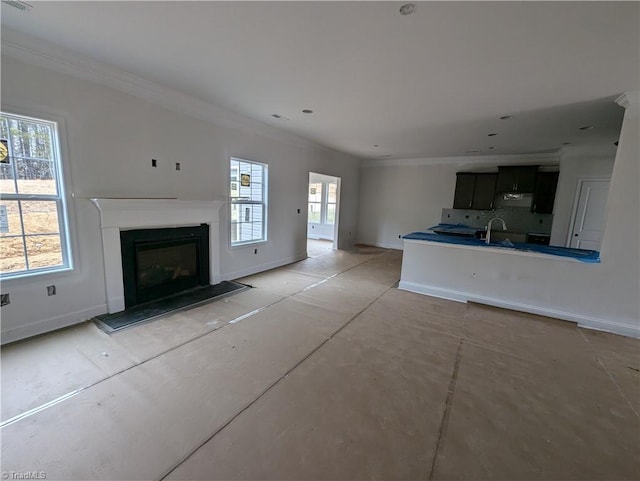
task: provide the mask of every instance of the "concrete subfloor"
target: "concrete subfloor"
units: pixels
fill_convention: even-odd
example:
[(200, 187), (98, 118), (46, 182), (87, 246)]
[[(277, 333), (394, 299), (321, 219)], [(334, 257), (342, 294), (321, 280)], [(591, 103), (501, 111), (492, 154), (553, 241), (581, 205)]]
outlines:
[(473, 304), (462, 304), (397, 290), (402, 252), (360, 246), (352, 252), (335, 251), (240, 280), (256, 287), (237, 295), (109, 335), (89, 322), (2, 348), (2, 473), (44, 472), (46, 479), (86, 480), (91, 479), (439, 479), (554, 480), (638, 479), (640, 468), (640, 340), (580, 329), (569, 323)]

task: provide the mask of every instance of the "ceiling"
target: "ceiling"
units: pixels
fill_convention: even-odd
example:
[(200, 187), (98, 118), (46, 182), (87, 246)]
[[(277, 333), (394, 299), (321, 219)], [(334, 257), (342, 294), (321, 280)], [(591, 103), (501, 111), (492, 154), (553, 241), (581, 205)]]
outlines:
[(621, 93), (640, 88), (639, 2), (417, 2), (413, 15), (399, 15), (400, 2), (32, 2), (32, 10), (25, 13), (2, 3), (2, 26), (24, 32), (165, 86), (291, 132), (318, 143), (365, 159), (408, 158), (555, 152), (564, 144), (614, 148), (624, 111), (612, 101)]

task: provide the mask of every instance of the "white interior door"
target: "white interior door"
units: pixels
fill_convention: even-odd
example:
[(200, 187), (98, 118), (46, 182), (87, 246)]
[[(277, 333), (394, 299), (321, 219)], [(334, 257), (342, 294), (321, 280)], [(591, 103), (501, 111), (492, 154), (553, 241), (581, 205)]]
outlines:
[(606, 208), (609, 186), (609, 180), (583, 180), (581, 183), (578, 201), (570, 242), (570, 247), (583, 249), (587, 249), (599, 251), (603, 232)]

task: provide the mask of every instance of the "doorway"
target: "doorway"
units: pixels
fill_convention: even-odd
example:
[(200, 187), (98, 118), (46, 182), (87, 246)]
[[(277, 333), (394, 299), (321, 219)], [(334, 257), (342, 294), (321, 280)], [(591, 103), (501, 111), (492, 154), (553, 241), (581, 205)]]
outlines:
[(610, 179), (580, 179), (578, 186), (571, 232), (568, 241), (569, 247), (576, 248), (594, 250), (599, 251), (604, 227), (607, 201)]
[(318, 257), (328, 253), (337, 248), (339, 216), (340, 178), (310, 171), (308, 186), (307, 253), (308, 257)]

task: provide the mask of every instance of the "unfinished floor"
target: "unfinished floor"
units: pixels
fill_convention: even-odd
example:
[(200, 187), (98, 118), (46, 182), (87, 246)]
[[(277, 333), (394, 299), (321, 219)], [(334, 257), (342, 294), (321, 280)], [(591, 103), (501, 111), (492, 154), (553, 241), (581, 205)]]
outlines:
[(555, 480), (638, 479), (640, 471), (640, 341), (578, 328), (569, 323), (473, 304), (465, 305), (397, 290), (402, 252), (362, 247), (353, 252), (334, 251), (242, 280), (256, 288), (228, 298), (107, 336), (91, 322), (5, 347), (2, 351), (2, 473), (44, 473), (47, 480), (248, 479), (436, 479)]

